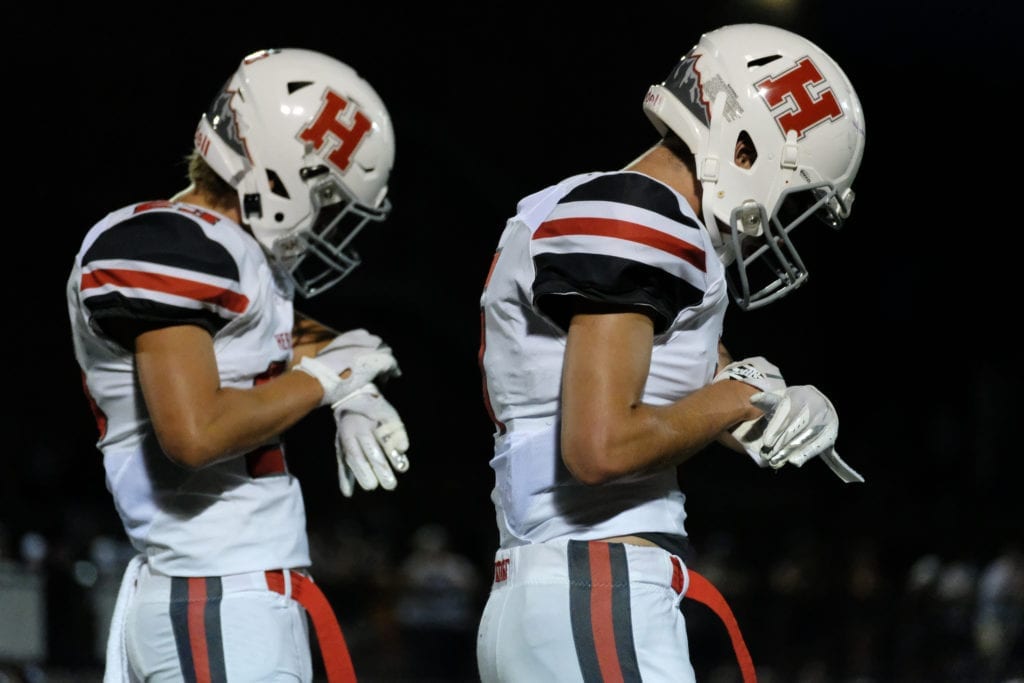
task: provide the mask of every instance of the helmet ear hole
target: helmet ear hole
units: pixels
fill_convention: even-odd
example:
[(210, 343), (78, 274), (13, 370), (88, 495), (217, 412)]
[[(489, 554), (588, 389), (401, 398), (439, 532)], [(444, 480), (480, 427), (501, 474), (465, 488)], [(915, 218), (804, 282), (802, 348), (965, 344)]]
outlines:
[(757, 149), (748, 131), (744, 130), (739, 132), (735, 145), (734, 158), (734, 163), (739, 167), (748, 169), (752, 168), (758, 157)]

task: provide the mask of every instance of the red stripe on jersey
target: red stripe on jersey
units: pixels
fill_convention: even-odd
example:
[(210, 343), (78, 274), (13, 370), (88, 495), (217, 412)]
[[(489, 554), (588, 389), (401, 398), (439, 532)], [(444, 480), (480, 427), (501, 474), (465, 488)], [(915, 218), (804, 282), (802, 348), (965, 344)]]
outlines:
[(706, 254), (703, 249), (682, 240), (645, 226), (633, 222), (602, 218), (564, 218), (547, 221), (541, 224), (533, 235), (533, 239), (542, 239), (562, 236), (581, 235), (590, 235), (610, 237), (631, 241), (652, 247), (681, 258), (705, 273)]
[(251, 477), (255, 478), (277, 474), (282, 474), (286, 472), (284, 453), (280, 444), (275, 444), (262, 447), (246, 454), (245, 459), (248, 473)]
[(622, 683), (623, 677), (616, 644), (613, 619), (611, 562), (608, 543), (588, 543), (591, 577), (591, 621), (594, 643), (603, 683)]
[(188, 578), (189, 590), (188, 618), (189, 640), (191, 645), (193, 664), (197, 683), (211, 683), (211, 676), (204, 615), (206, 604), (206, 579), (201, 577)]
[(190, 205), (178, 205), (166, 200), (155, 200), (137, 204), (133, 211), (136, 214), (155, 209), (175, 209), (180, 212), (194, 216), (202, 220), (211, 225), (216, 224), (220, 219), (215, 214)]
[(145, 289), (180, 296), (207, 303), (212, 303), (235, 313), (242, 313), (250, 302), (247, 296), (223, 288), (172, 276), (125, 269), (101, 269), (82, 274), (81, 291), (107, 285)]
[(673, 555), (670, 559), (673, 568), (673, 572), (671, 584), (673, 589), (677, 594), (682, 592), (684, 587), (684, 579), (682, 571), (681, 562), (679, 558)]
[(82, 386), (90, 408), (96, 423), (99, 434), (99, 440), (105, 438), (107, 432), (108, 422), (107, 418), (92, 395), (88, 387), (86, 373), (82, 371), (81, 376)]

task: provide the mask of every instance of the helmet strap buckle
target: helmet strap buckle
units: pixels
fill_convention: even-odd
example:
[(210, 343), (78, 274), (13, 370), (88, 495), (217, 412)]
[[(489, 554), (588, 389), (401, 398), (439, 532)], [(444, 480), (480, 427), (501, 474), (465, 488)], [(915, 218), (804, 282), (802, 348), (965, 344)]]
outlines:
[(789, 130), (786, 134), (786, 140), (782, 148), (782, 152), (780, 160), (780, 165), (782, 169), (795, 170), (798, 166), (798, 162), (799, 150), (797, 144), (797, 132), (793, 130)]

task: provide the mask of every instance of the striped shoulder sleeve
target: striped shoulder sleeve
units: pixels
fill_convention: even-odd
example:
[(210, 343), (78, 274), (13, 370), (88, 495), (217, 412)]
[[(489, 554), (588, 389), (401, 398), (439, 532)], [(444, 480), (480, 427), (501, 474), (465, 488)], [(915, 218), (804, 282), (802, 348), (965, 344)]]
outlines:
[(131, 348), (135, 336), (143, 331), (181, 324), (195, 324), (214, 334), (247, 309), (250, 302), (242, 291), (238, 261), (224, 244), (210, 238), (193, 217), (166, 211), (144, 211), (110, 226), (99, 235), (82, 255), (80, 289), (82, 302), (97, 325), (121, 344)]
[(565, 330), (573, 314), (582, 311), (634, 311), (648, 315), (654, 322), (656, 334), (665, 330), (682, 309), (700, 303), (706, 288), (706, 258), (699, 223), (680, 208), (681, 197), (667, 187), (643, 174), (625, 172), (597, 176), (570, 190), (536, 229), (530, 244), (536, 272), (533, 288), (535, 305)]

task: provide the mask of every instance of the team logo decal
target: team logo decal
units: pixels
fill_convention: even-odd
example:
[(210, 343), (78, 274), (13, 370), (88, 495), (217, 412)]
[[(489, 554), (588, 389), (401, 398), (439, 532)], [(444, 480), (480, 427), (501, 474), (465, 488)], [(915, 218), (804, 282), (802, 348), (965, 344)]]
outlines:
[[(349, 167), (353, 154), (372, 128), (372, 122), (356, 105), (330, 89), (325, 91), (321, 108), (312, 122), (298, 134), (302, 141), (311, 143), (317, 151), (342, 172)], [(331, 151), (324, 155), (325, 148)]]
[[(231, 103), (237, 91), (226, 86), (215, 98), (206, 114), (207, 120), (210, 126), (224, 142), (239, 156), (248, 156), (242, 139), (238, 132), (237, 119)], [(210, 140), (198, 129), (196, 135), (196, 145), (204, 156), (208, 153)]]
[(698, 64), (701, 55), (692, 51), (679, 62), (664, 82), (664, 86), (674, 94), (694, 116), (706, 126), (710, 125), (712, 104), (720, 92), (725, 92), (725, 107), (722, 115), (726, 121), (731, 121), (743, 114), (743, 110), (734, 91), (719, 74), (707, 76), (700, 71)]
[(822, 123), (842, 118), (843, 112), (827, 80), (809, 57), (801, 57), (794, 67), (776, 76), (770, 76), (754, 84), (773, 115), (784, 137), (789, 130), (797, 131), (798, 139), (803, 139), (807, 131)]
[(510, 560), (510, 558), (505, 558), (494, 561), (494, 582), (497, 583), (503, 582), (508, 579)]

